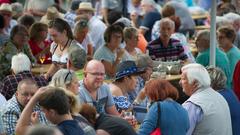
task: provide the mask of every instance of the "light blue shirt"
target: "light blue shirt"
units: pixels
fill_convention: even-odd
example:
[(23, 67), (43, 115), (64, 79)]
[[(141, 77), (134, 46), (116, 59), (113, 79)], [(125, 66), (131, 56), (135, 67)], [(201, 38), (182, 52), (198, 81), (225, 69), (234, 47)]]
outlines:
[(191, 102), (184, 102), (182, 106), (188, 111), (189, 121), (190, 127), (187, 133), (187, 135), (192, 135), (193, 131), (194, 131), (195, 127), (199, 121), (200, 122), (203, 118), (203, 113), (202, 109), (198, 106), (194, 104)]

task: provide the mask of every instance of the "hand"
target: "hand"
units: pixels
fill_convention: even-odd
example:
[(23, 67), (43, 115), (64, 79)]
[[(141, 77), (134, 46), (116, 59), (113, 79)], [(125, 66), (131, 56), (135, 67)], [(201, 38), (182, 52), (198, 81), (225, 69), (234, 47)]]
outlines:
[(122, 118), (125, 119), (134, 129), (137, 124), (137, 121), (135, 117), (134, 116), (134, 115), (130, 117), (126, 117)]
[(39, 88), (32, 98), (36, 100), (34, 101), (38, 101), (40, 97), (41, 97), (43, 93), (47, 91), (49, 89), (46, 87), (43, 87)]
[(31, 115), (31, 121), (33, 125), (40, 123), (39, 122), (39, 113), (41, 112), (33, 112)]
[(117, 51), (117, 58), (122, 58), (123, 55), (125, 51), (123, 48), (118, 48)]
[(49, 77), (49, 73), (48, 75), (47, 73), (43, 75), (46, 80), (48, 80), (50, 76)]

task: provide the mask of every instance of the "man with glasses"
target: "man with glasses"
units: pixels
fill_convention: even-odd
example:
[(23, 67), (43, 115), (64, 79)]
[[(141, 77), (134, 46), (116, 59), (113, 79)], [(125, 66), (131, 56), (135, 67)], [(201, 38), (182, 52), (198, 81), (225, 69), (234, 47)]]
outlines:
[(81, 82), (80, 80), (80, 90), (79, 94), (80, 102), (83, 103), (87, 103), (94, 106), (96, 109), (98, 113), (107, 113), (113, 115), (119, 115), (119, 113), (117, 111), (114, 103), (113, 98), (110, 92), (108, 85), (103, 83), (105, 75), (105, 71), (104, 66), (100, 61), (94, 60), (92, 60), (88, 62), (84, 69), (84, 78)]
[[(9, 100), (8, 100), (6, 105), (3, 109), (2, 114), (2, 118), (3, 124), (7, 134), (10, 135), (15, 133), (15, 128), (18, 120), (24, 108), (28, 103), (29, 101), (36, 92), (38, 89), (38, 87), (35, 81), (31, 79), (23, 79), (23, 80), (19, 82), (17, 90), (14, 96)], [(36, 121), (32, 121), (32, 124), (35, 124), (39, 122), (43, 124), (47, 124), (47, 121), (44, 115), (40, 110), (40, 108), (37, 104), (33, 110), (33, 112), (37, 112), (38, 116), (37, 115), (38, 120), (36, 118)]]

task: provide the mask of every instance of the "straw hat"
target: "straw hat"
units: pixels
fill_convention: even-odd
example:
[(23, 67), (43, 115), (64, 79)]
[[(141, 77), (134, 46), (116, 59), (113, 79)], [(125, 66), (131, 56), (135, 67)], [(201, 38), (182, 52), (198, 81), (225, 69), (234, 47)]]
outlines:
[(0, 10), (1, 11), (7, 11), (12, 13), (12, 8), (10, 4), (4, 3), (2, 5), (1, 3)]
[(81, 2), (79, 5), (78, 11), (85, 10), (86, 10), (94, 12), (96, 10), (91, 6), (93, 5), (89, 2)]
[(56, 18), (62, 18), (63, 19), (64, 18), (64, 14), (63, 14), (59, 12), (58, 11), (55, 7), (50, 7), (47, 9), (47, 13), (41, 18), (40, 22), (47, 24), (52, 20), (54, 20)]

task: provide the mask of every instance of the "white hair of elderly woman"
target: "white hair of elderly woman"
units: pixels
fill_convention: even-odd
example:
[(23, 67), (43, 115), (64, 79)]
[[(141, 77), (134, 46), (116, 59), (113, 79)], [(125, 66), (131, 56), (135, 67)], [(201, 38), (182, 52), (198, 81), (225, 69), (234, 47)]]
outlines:
[(198, 83), (198, 87), (205, 87), (210, 86), (211, 82), (209, 74), (205, 67), (199, 64), (195, 63), (190, 63), (192, 64), (188, 64), (182, 67), (182, 72), (186, 73), (186, 75), (188, 79), (189, 84), (191, 84), (195, 81), (199, 82)]
[(31, 62), (29, 58), (26, 54), (22, 53), (19, 53), (17, 54), (12, 57), (11, 64), (11, 68), (15, 74), (19, 74), (17, 73), (25, 71), (30, 71), (31, 66)]

